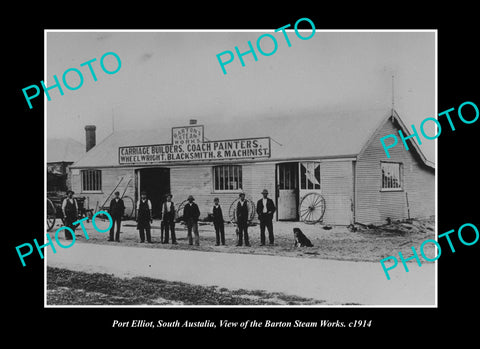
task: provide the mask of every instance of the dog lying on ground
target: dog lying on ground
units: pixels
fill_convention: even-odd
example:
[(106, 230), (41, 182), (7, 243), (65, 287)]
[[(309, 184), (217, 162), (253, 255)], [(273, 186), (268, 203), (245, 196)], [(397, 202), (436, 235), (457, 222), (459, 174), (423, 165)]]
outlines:
[(299, 228), (293, 228), (294, 237), (295, 241), (295, 247), (313, 247), (313, 245), (310, 240), (309, 240)]

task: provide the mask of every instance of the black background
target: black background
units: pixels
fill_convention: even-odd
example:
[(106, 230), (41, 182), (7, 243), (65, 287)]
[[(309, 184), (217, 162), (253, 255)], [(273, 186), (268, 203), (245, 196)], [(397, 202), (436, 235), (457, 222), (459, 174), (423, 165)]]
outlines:
[[(157, 338), (174, 336), (181, 343), (188, 338), (197, 339), (199, 345), (213, 343), (220, 332), (231, 336), (256, 334), (268, 339), (291, 337), (316, 339), (314, 343), (323, 344), (324, 336), (334, 336), (340, 342), (363, 335), (372, 344), (379, 341), (379, 335), (387, 335), (384, 342), (402, 337), (406, 346), (422, 341), (409, 337), (420, 333), (424, 340), (452, 337), (463, 338), (474, 334), (472, 330), (478, 328), (478, 259), (478, 244), (469, 247), (461, 245), (455, 233), (451, 235), (456, 251), (453, 255), (445, 241), (441, 240), (442, 256), (439, 260), (438, 308), (312, 308), (273, 308), (92, 308), (44, 309), (43, 260), (31, 258), (25, 268), (21, 266), (14, 246), (43, 238), (44, 173), (43, 138), (44, 121), (43, 102), (36, 98), (33, 110), (28, 109), (21, 89), (44, 79), (44, 29), (247, 29), (278, 28), (304, 17), (310, 18), (318, 29), (438, 29), (438, 112), (455, 108), (451, 115), (457, 131), (452, 132), (446, 122), (442, 121), (443, 131), (438, 142), (438, 234), (455, 229), (468, 222), (480, 227), (477, 217), (478, 175), (477, 134), (479, 121), (468, 126), (459, 120), (456, 111), (462, 102), (471, 101), (479, 106), (478, 31), (474, 17), (476, 9), (462, 6), (457, 2), (446, 8), (433, 7), (425, 11), (405, 3), (386, 3), (384, 9), (370, 8), (363, 3), (357, 8), (343, 2), (340, 9), (326, 8), (322, 4), (297, 6), (278, 3), (269, 5), (267, 11), (261, 11), (258, 5), (224, 3), (218, 6), (202, 4), (197, 10), (184, 3), (181, 10), (161, 6), (149, 8), (134, 4), (111, 3), (105, 9), (96, 4), (80, 4), (72, 9), (50, 5), (20, 9), (14, 13), (20, 20), (4, 30), (6, 39), (4, 69), (7, 73), (6, 83), (8, 112), (4, 132), (4, 170), (8, 178), (4, 183), (9, 189), (4, 200), (4, 222), (9, 224), (4, 234), (8, 242), (3, 246), (8, 279), (3, 285), (7, 310), (4, 314), (8, 328), (1, 329), (22, 343), (30, 341), (54, 344), (63, 337), (78, 342), (93, 342), (93, 336), (99, 334), (109, 341), (118, 338)], [(241, 321), (246, 319), (288, 321), (314, 321), (325, 319), (334, 321), (373, 320), (371, 328), (263, 329), (134, 329), (115, 329), (111, 327), (113, 319), (126, 321), (134, 319), (157, 320), (221, 320)], [(473, 234), (464, 238), (471, 242)]]

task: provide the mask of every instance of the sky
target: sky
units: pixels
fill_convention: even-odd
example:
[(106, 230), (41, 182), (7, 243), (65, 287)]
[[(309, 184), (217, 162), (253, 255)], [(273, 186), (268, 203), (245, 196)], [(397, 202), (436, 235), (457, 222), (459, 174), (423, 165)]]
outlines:
[[(423, 119), (436, 116), (435, 89), (435, 32), (378, 32), (316, 31), (311, 39), (303, 40), (298, 38), (293, 30), (287, 32), (292, 47), (288, 47), (283, 34), (272, 29), (260, 29), (256, 31), (166, 31), (148, 32), (142, 31), (78, 32), (47, 31), (45, 82), (47, 87), (54, 84), (53, 74), (61, 81), (64, 71), (74, 67), (83, 73), (84, 83), (78, 90), (69, 90), (62, 85), (64, 92), (62, 97), (57, 88), (50, 91), (52, 101), (45, 100), (47, 112), (47, 138), (59, 138), (70, 137), (85, 144), (84, 125), (97, 125), (97, 145), (114, 130), (147, 129), (154, 127), (187, 126), (189, 119), (197, 119), (199, 124), (223, 121), (234, 126), (236, 122), (252, 122), (261, 117), (296, 118), (301, 122), (303, 114), (362, 109), (392, 108), (392, 75), (394, 75), (394, 107), (407, 126), (414, 124), (418, 130)], [(224, 66), (228, 74), (224, 74), (215, 55), (228, 50), (235, 52), (235, 45), (242, 52), (247, 52), (249, 39), (255, 49), (258, 61), (250, 54), (244, 56), (245, 66), (241, 65), (237, 55), (231, 63)], [(256, 44), (258, 37), (268, 32), (275, 37), (278, 45), (277, 51), (271, 57), (259, 54)], [(106, 52), (114, 52), (121, 58), (121, 69), (115, 74), (105, 74), (100, 66), (100, 59)], [(421, 149), (430, 161), (435, 161), (435, 141), (422, 138)], [(110, 55), (103, 61), (107, 70), (116, 70), (116, 59)], [(273, 51), (273, 43), (268, 37), (261, 40), (261, 49), (266, 52)], [(76, 87), (79, 81), (75, 71), (66, 75), (67, 83)], [(94, 81), (88, 67), (79, 65), (94, 58), (92, 65), (98, 80)], [(429, 126), (424, 128), (427, 134), (434, 135), (434, 128)], [(309, 37), (311, 30), (299, 31), (302, 36)]]

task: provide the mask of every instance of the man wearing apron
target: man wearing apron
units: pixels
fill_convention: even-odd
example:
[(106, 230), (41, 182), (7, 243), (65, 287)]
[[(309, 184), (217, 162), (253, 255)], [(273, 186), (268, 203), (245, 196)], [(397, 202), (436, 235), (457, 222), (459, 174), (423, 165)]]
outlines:
[(152, 206), (150, 200), (148, 200), (146, 192), (141, 192), (141, 199), (137, 203), (137, 229), (139, 230), (140, 240), (141, 243), (145, 242), (145, 235), (146, 233), (147, 242), (151, 244), (151, 227), (150, 223), (152, 222)]

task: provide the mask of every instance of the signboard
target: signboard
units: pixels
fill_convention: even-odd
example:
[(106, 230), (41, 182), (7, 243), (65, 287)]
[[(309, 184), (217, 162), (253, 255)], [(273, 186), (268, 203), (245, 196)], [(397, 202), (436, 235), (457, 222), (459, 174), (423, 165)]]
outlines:
[(172, 128), (172, 145), (185, 144), (194, 144), (203, 143), (203, 126), (188, 126), (186, 127), (176, 127)]
[(227, 160), (259, 158), (270, 158), (270, 137), (237, 139), (233, 140), (204, 141), (203, 132), (203, 126), (172, 127), (172, 144), (166, 144), (130, 146), (119, 147), (119, 164), (145, 164), (192, 161)]

